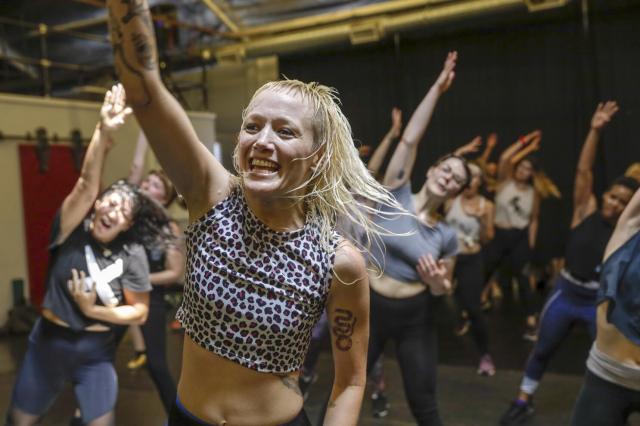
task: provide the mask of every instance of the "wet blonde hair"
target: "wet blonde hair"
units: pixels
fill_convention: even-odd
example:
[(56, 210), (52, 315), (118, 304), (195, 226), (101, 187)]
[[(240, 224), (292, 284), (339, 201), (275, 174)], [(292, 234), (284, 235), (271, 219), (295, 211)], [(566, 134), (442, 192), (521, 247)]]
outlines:
[[(380, 214), (379, 207), (384, 206), (391, 207), (395, 210), (405, 211), (385, 188), (373, 178), (360, 158), (352, 136), (350, 124), (340, 108), (340, 102), (336, 89), (325, 86), (316, 82), (306, 83), (296, 80), (287, 80), (267, 83), (257, 90), (242, 115), (243, 121), (251, 110), (257, 97), (265, 91), (272, 91), (297, 94), (311, 106), (313, 111), (312, 124), (314, 135), (314, 152), (309, 156), (320, 155), (309, 179), (289, 192), (294, 193), (303, 189), (304, 195), (290, 195), (304, 203), (308, 220), (312, 220), (318, 222), (322, 243), (327, 249), (333, 246), (331, 242), (338, 220), (350, 222), (350, 227), (359, 229), (364, 236), (364, 243), (348, 238), (362, 249), (368, 247), (374, 236), (388, 233), (369, 219), (371, 215)], [(234, 152), (234, 166), (242, 181), (242, 175), (238, 160), (238, 146)]]

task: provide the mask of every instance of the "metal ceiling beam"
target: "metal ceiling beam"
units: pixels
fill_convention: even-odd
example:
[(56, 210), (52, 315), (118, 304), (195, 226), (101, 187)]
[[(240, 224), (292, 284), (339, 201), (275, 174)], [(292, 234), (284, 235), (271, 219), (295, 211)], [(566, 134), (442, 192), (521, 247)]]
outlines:
[[(505, 10), (520, 8), (526, 11), (525, 0), (463, 0), (452, 2), (447, 2), (428, 0), (414, 0), (402, 1), (398, 0), (386, 5), (382, 10), (387, 11), (401, 3), (405, 5), (422, 3), (423, 7), (418, 9), (413, 7), (401, 13), (371, 16), (373, 8), (369, 6), (363, 7), (366, 19), (361, 19), (363, 10), (357, 9), (347, 12), (355, 18), (350, 21), (321, 26), (315, 25), (306, 29), (252, 39), (246, 41), (220, 46), (212, 46), (211, 50), (218, 59), (238, 60), (248, 56), (257, 56), (271, 54), (287, 53), (350, 40), (363, 28), (370, 29), (374, 36), (381, 37), (386, 33), (395, 32), (432, 24)], [(326, 22), (326, 16), (319, 16), (318, 22)], [(432, 7), (425, 7), (426, 3)]]
[(213, 14), (217, 17), (230, 29), (232, 33), (236, 33), (241, 29), (226, 13), (216, 2), (215, 0), (202, 0), (203, 3), (210, 9)]
[(245, 29), (237, 34), (239, 36), (249, 37), (293, 31), (311, 27), (332, 24), (343, 21), (366, 18), (371, 16), (402, 12), (412, 9), (416, 9), (446, 3), (451, 3), (455, 0), (395, 0), (355, 8), (300, 18), (268, 24), (255, 26)]

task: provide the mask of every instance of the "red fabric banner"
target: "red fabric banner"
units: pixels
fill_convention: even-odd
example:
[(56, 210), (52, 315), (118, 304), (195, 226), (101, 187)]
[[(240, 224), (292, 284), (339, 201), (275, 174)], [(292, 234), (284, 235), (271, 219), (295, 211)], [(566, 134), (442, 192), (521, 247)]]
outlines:
[(39, 172), (39, 166), (35, 145), (20, 145), (19, 149), (25, 234), (28, 265), (28, 278), (31, 303), (36, 306), (40, 306), (45, 292), (45, 281), (48, 264), (48, 249), (52, 219), (66, 196), (72, 189), (79, 176), (79, 172), (74, 169), (71, 148), (67, 146), (51, 146), (48, 164), (48, 171), (44, 173)]

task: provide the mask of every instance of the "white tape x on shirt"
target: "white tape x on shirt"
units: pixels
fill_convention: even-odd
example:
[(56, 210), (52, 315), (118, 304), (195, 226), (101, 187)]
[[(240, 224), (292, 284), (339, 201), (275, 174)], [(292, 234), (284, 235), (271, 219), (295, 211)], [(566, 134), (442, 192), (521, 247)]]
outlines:
[(95, 281), (97, 295), (105, 306), (116, 306), (118, 303), (118, 299), (115, 295), (109, 283), (122, 275), (124, 271), (123, 266), (123, 261), (120, 257), (113, 263), (101, 270), (96, 260), (95, 255), (92, 249), (89, 245), (85, 245), (85, 255), (88, 271), (88, 275), (85, 279), (85, 290), (90, 290), (93, 283)]

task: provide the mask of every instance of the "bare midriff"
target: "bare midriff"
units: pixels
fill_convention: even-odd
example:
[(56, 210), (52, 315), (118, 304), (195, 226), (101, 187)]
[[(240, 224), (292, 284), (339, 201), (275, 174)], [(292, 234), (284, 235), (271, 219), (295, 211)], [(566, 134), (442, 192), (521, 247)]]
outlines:
[[(56, 324), (63, 327), (69, 328), (69, 324), (67, 324), (64, 320), (60, 319), (57, 315), (47, 308), (42, 308), (42, 316), (47, 319), (47, 320)], [(94, 332), (106, 332), (111, 330), (108, 326), (101, 324), (93, 324), (84, 328), (85, 331)]]
[(404, 282), (391, 277), (385, 274), (379, 275), (379, 273), (375, 271), (369, 271), (369, 283), (371, 288), (377, 293), (386, 297), (399, 299), (412, 297), (425, 291), (428, 287), (420, 282)]
[(608, 306), (608, 300), (599, 305), (597, 311), (597, 331), (596, 344), (598, 349), (619, 362), (623, 364), (632, 365), (640, 369), (640, 347), (630, 341), (612, 324), (607, 322), (606, 317), (606, 313)]
[(259, 372), (217, 355), (203, 348), (191, 340), (189, 336), (185, 334), (181, 377), (178, 386), (178, 398), (186, 410), (204, 422), (222, 426), (262, 426), (283, 424), (295, 418), (302, 408), (303, 400), (297, 385), (299, 373), (276, 374)]

